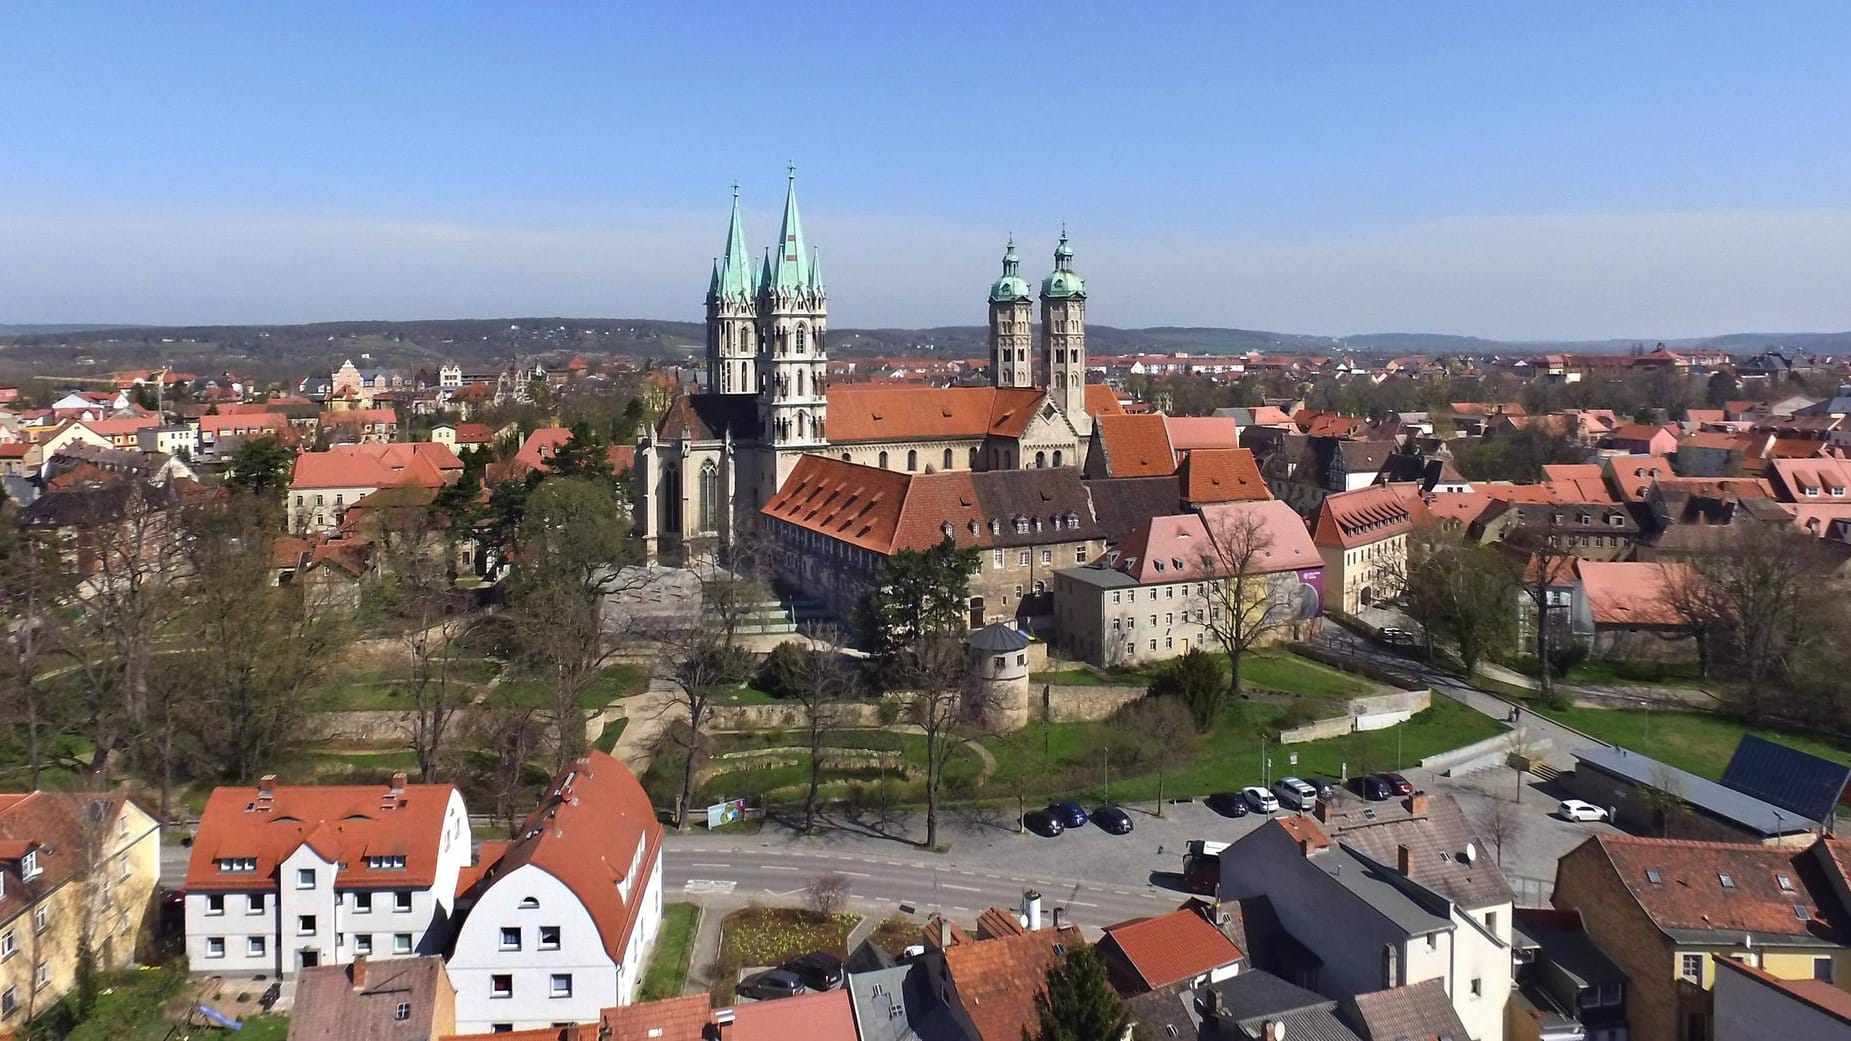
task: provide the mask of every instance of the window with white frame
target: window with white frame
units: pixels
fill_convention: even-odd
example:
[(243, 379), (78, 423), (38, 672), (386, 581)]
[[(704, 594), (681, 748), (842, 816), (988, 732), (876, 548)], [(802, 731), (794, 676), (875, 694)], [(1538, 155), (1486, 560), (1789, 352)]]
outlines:
[(355, 956), (369, 955), (373, 954), (373, 939), (370, 933), (355, 933), (354, 938), (354, 952)]
[(513, 974), (491, 974), (490, 997), (496, 999), (510, 999), (513, 994)]
[(372, 909), (373, 893), (364, 891), (357, 891), (352, 894), (353, 909), (356, 914), (371, 913)]
[(262, 936), (249, 936), (247, 940), (247, 957), (264, 957), (266, 953), (266, 938)]
[(571, 998), (573, 991), (573, 979), (571, 973), (555, 973), (550, 975), (550, 982), (549, 993), (552, 998)]
[(395, 1008), (395, 1021), (403, 1022), (409, 1020), (411, 1015), (411, 1005), (407, 1002), (399, 1002)]
[(225, 895), (218, 893), (209, 893), (205, 899), (206, 907), (205, 914), (209, 916), (221, 915), (225, 913)]
[(0, 995), (0, 1019), (10, 1018), (17, 1013), (19, 1006), (16, 987), (8, 986)]
[(34, 976), (34, 989), (41, 989), (49, 985), (51, 978), (49, 962), (41, 960), (36, 965)]
[(258, 893), (247, 894), (247, 914), (262, 914), (265, 910), (266, 902), (264, 894)]
[(412, 891), (402, 890), (394, 892), (394, 911), (401, 913), (411, 912), (412, 908)]
[(412, 934), (408, 933), (398, 933), (394, 935), (394, 954), (410, 954), (412, 950)]
[(35, 909), (33, 922), (35, 933), (41, 933), (48, 929), (50, 920), (50, 907), (45, 905), (41, 905)]
[(504, 927), (500, 928), (499, 951), (517, 951), (521, 949), (522, 940), (520, 927)]
[(313, 889), (316, 882), (316, 871), (312, 868), (303, 868), (296, 871), (296, 889)]
[(309, 935), (316, 932), (317, 922), (316, 916), (311, 914), (298, 915), (298, 925), (297, 930), (299, 935)]
[(9, 929), (0, 934), (0, 961), (9, 960), (18, 953), (18, 949), (15, 930)]
[(546, 926), (539, 926), (539, 938), (538, 945), (540, 950), (558, 950), (561, 945), (561, 927), (556, 925)]
[(225, 954), (225, 939), (221, 937), (207, 937), (205, 946), (207, 958), (223, 958)]

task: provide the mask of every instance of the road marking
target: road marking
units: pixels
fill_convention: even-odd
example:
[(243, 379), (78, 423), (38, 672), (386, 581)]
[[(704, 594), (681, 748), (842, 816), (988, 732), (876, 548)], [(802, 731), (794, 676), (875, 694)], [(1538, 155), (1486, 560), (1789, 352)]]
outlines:
[(943, 883), (942, 888), (951, 890), (955, 890), (969, 892), (981, 892), (981, 888), (960, 885), (949, 883)]
[(694, 863), (689, 866), (697, 869), (730, 868), (731, 864), (721, 863)]
[(688, 893), (731, 893), (737, 885), (735, 881), (724, 880), (690, 879), (684, 885), (683, 890)]
[(865, 878), (873, 877), (869, 873), (863, 872), (844, 870), (840, 870), (835, 873), (846, 876)]
[(1073, 900), (1068, 902), (1075, 906), (1081, 906), (1086, 907), (1097, 908), (1101, 905), (1094, 903), (1083, 901)]
[(758, 865), (759, 869), (765, 871), (796, 872), (800, 870), (798, 867), (771, 865)]

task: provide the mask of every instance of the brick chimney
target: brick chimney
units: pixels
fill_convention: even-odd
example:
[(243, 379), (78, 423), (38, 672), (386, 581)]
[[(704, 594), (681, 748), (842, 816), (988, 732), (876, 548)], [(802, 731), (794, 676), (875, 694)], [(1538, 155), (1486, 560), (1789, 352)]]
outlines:
[(1410, 846), (1401, 843), (1397, 848), (1397, 870), (1405, 876), (1411, 876), (1413, 863), (1413, 852)]
[(404, 771), (399, 771), (391, 774), (390, 785), (391, 789), (394, 794), (402, 794), (407, 787), (408, 779), (408, 774)]
[(1411, 815), (1424, 816), (1429, 812), (1429, 798), (1425, 790), (1417, 790), (1403, 800), (1404, 806)]
[(273, 798), (277, 780), (276, 774), (265, 774), (260, 777), (258, 785), (258, 795), (261, 800), (269, 800)]
[(367, 960), (364, 955), (355, 957), (350, 966), (350, 977), (353, 991), (358, 992), (364, 990), (366, 984)]
[(1313, 817), (1320, 822), (1328, 822), (1331, 809), (1330, 805), (1325, 799), (1318, 799), (1313, 810)]

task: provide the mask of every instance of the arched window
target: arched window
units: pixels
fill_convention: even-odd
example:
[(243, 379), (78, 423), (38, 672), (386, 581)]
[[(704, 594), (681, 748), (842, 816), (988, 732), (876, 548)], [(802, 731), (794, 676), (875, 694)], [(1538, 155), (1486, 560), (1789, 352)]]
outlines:
[(1054, 450), (1052, 459), (1053, 467), (1060, 468), (1063, 466), (1063, 452), (1060, 450)]
[(1035, 456), (1035, 468), (1045, 468), (1046, 464), (1046, 453), (1038, 450)]
[(888, 468), (889, 462), (888, 453), (885, 451), (881, 451), (878, 456), (878, 466), (883, 469)]
[(943, 453), (943, 458), (942, 469), (948, 471), (952, 469), (954, 465), (952, 449), (946, 448)]
[(978, 465), (979, 453), (977, 448), (973, 447), (968, 450), (968, 461), (969, 469), (976, 470)]
[(917, 470), (917, 454), (916, 450), (908, 450), (907, 455), (906, 468), (908, 472), (913, 472)]
[(806, 378), (806, 371), (802, 369), (797, 370), (796, 387), (796, 396), (801, 397), (806, 396), (805, 386)]
[(850, 453), (845, 452), (841, 454), (841, 460), (844, 462), (852, 462)]
[(717, 469), (713, 462), (707, 461), (700, 469), (698, 485), (698, 529), (703, 532), (718, 530), (719, 485)]
[(802, 355), (806, 353), (807, 345), (807, 327), (799, 325), (796, 330), (796, 343), (795, 354)]
[(664, 467), (661, 482), (661, 508), (659, 522), (660, 531), (664, 534), (679, 534), (682, 528), (681, 508), (681, 485), (679, 468), (671, 464)]

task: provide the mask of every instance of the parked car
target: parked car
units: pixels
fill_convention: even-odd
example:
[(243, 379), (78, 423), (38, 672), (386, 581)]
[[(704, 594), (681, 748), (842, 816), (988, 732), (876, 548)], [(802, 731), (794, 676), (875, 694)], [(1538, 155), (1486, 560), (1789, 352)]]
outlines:
[(1414, 791), (1414, 787), (1410, 781), (1401, 774), (1393, 772), (1385, 772), (1379, 775), (1389, 784), (1393, 794), (1397, 796), (1411, 795)]
[(1242, 817), (1251, 812), (1243, 793), (1223, 791), (1211, 794), (1204, 800), (1206, 805), (1215, 812), (1228, 817)]
[(1568, 799), (1561, 802), (1558, 808), (1558, 814), (1563, 820), (1580, 822), (1593, 821), (1604, 821), (1608, 819), (1608, 811), (1598, 806), (1578, 799)]
[(1319, 798), (1328, 801), (1334, 799), (1340, 787), (1340, 782), (1333, 778), (1314, 775), (1302, 779), (1313, 788)]
[(1357, 793), (1367, 800), (1374, 801), (1384, 801), (1393, 798), (1393, 788), (1380, 774), (1355, 777), (1352, 782)]
[(1091, 821), (1103, 830), (1115, 835), (1123, 835), (1131, 833), (1133, 829), (1133, 823), (1128, 813), (1118, 806), (1100, 806), (1091, 813)]
[(784, 969), (772, 969), (752, 975), (738, 985), (736, 991), (738, 995), (759, 1000), (771, 1000), (805, 994), (805, 985), (797, 975)]
[(1022, 822), (1026, 829), (1044, 837), (1056, 837), (1064, 833), (1065, 827), (1061, 820), (1047, 810), (1031, 810), (1024, 814)]
[(1302, 811), (1314, 808), (1318, 798), (1316, 789), (1299, 778), (1288, 776), (1280, 779), (1272, 786), (1281, 806)]
[(1255, 812), (1272, 814), (1278, 811), (1279, 805), (1277, 798), (1265, 788), (1257, 786), (1248, 786), (1242, 790), (1243, 796), (1251, 810)]
[(1057, 817), (1066, 828), (1077, 828), (1084, 827), (1088, 822), (1088, 816), (1083, 807), (1073, 802), (1052, 803), (1046, 808), (1047, 812)]
[(782, 969), (797, 976), (809, 991), (827, 991), (842, 986), (844, 979), (844, 968), (841, 959), (828, 952), (816, 951), (789, 960), (782, 965)]

